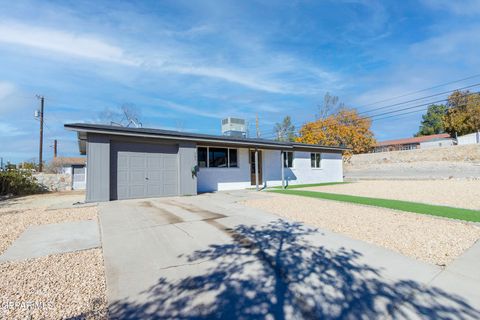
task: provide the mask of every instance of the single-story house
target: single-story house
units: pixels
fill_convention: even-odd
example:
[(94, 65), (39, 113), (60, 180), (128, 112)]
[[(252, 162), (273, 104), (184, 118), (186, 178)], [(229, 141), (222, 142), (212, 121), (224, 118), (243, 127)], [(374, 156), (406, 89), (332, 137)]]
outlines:
[[(454, 139), (450, 138), (449, 134), (438, 134), (423, 136), (393, 140), (381, 141), (376, 144), (372, 152), (386, 152), (393, 151), (412, 150), (422, 148), (422, 144), (426, 147), (439, 146), (454, 145)], [(428, 144), (427, 142), (433, 142)]]
[(71, 175), (72, 179), (72, 183), (71, 188), (74, 190), (84, 190), (86, 187), (86, 157), (55, 157), (52, 161), (53, 166), (55, 167), (58, 173)]
[(207, 192), (257, 187), (279, 186), (283, 184), (296, 184), (343, 181), (343, 165), (342, 154), (346, 148), (238, 137), (199, 134), (147, 128), (133, 128), (105, 125), (76, 123), (64, 125), (66, 129), (77, 131), (80, 153), (87, 156), (87, 177), (86, 200), (91, 202), (150, 197), (184, 195), (195, 195), (199, 192)]

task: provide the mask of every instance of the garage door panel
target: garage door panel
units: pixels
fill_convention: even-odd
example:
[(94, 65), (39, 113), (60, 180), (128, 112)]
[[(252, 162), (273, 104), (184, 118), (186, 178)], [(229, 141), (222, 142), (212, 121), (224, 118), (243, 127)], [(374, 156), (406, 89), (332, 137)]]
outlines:
[(118, 169), (123, 169), (128, 168), (128, 157), (124, 154), (118, 154)]
[(117, 161), (114, 161), (117, 167), (115, 180), (117, 185), (115, 187), (117, 192), (116, 199), (140, 198), (144, 197), (169, 196), (178, 194), (178, 146), (170, 145), (122, 143), (114, 143), (112, 146), (113, 150), (112, 154), (116, 155)]
[(159, 171), (152, 171), (148, 172), (148, 179), (151, 181), (159, 181), (163, 180), (163, 175), (164, 177), (163, 171), (157, 170)]
[(176, 184), (177, 179), (178, 175), (176, 171), (166, 171), (165, 170), (164, 175), (165, 184)]
[(129, 179), (131, 184), (139, 184), (143, 185), (145, 183), (144, 181), (146, 177), (146, 173), (145, 170), (141, 170), (136, 169), (129, 172)]
[(127, 181), (128, 179), (128, 171), (117, 171), (117, 180), (122, 181)]
[(146, 189), (144, 185), (130, 185), (129, 190), (129, 197), (132, 198), (138, 198), (145, 197), (145, 193)]
[(155, 157), (150, 155), (147, 160), (147, 167), (151, 170), (159, 169), (163, 169), (164, 167), (164, 161), (163, 157)]
[(142, 154), (137, 154), (139, 155), (129, 155), (129, 167), (132, 168), (145, 169), (145, 163), (146, 159), (145, 158)]

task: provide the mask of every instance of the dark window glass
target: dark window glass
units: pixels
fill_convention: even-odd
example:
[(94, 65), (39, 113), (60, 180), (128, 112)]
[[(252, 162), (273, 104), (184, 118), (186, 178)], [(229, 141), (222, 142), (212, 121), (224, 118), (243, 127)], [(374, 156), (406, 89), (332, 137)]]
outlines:
[(203, 168), (207, 167), (207, 148), (205, 147), (199, 147), (197, 151), (198, 165), (199, 167)]
[(311, 153), (311, 167), (314, 168), (320, 168), (321, 166), (321, 153)]
[(229, 167), (238, 167), (237, 158), (237, 149), (229, 149)]
[(284, 163), (284, 167), (292, 168), (293, 166), (293, 152), (286, 152), (285, 154)]
[(320, 168), (321, 166), (321, 155), (322, 154), (318, 153), (316, 155), (316, 168)]
[(209, 167), (227, 167), (227, 150), (229, 149), (223, 148), (209, 148)]

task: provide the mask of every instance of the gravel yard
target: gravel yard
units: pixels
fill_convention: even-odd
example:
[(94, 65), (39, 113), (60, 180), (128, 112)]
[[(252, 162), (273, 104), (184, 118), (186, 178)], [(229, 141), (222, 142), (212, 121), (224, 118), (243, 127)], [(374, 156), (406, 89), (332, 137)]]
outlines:
[[(273, 194), (266, 194), (265, 199), (254, 199), (245, 201), (246, 205), (273, 213), (283, 217), (336, 232), (390, 249), (419, 260), (439, 265), (445, 265), (461, 254), (480, 238), (480, 226), (467, 223), (436, 218), (424, 215), (379, 208), (297, 196)], [(328, 187), (320, 187), (324, 191)]]
[(0, 319), (26, 319), (31, 315), (33, 319), (105, 319), (107, 315), (103, 259), (101, 248), (77, 252), (55, 255), (18, 262), (0, 264), (0, 307)]
[(59, 223), (61, 222), (97, 219), (97, 207), (91, 207), (49, 210), (45, 208), (29, 209), (14, 209), (6, 208), (0, 209), (0, 255), (11, 245), (14, 240), (18, 238), (23, 231), (25, 231), (28, 226), (33, 225)]
[[(0, 319), (27, 319), (31, 315), (33, 319), (62, 319), (66, 318), (85, 319), (105, 319), (107, 314), (105, 280), (103, 258), (101, 249), (92, 249), (81, 251), (54, 255), (17, 262), (0, 263)], [(97, 220), (97, 207), (72, 207), (73, 203), (82, 198), (82, 194), (72, 193), (45, 194), (11, 199), (0, 202), (0, 255), (30, 226), (35, 225), (87, 220)]]
[(480, 210), (480, 180), (382, 180), (366, 180), (352, 183), (326, 186), (304, 188), (298, 190), (307, 190), (369, 197), (402, 200), (440, 205)]

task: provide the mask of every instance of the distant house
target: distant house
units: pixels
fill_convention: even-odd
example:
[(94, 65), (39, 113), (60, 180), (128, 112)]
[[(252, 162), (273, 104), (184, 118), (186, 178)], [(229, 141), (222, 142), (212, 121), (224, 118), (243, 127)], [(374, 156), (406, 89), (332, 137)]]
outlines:
[(58, 173), (67, 174), (72, 176), (72, 190), (84, 190), (86, 187), (86, 157), (57, 157), (52, 160), (53, 165), (57, 168)]
[(386, 152), (393, 151), (410, 150), (422, 148), (427, 148), (447, 146), (454, 145), (455, 140), (451, 138), (449, 134), (443, 133), (445, 134), (439, 134), (424, 136), (409, 138), (400, 139), (394, 140), (390, 140), (378, 142), (374, 148), (373, 152)]

